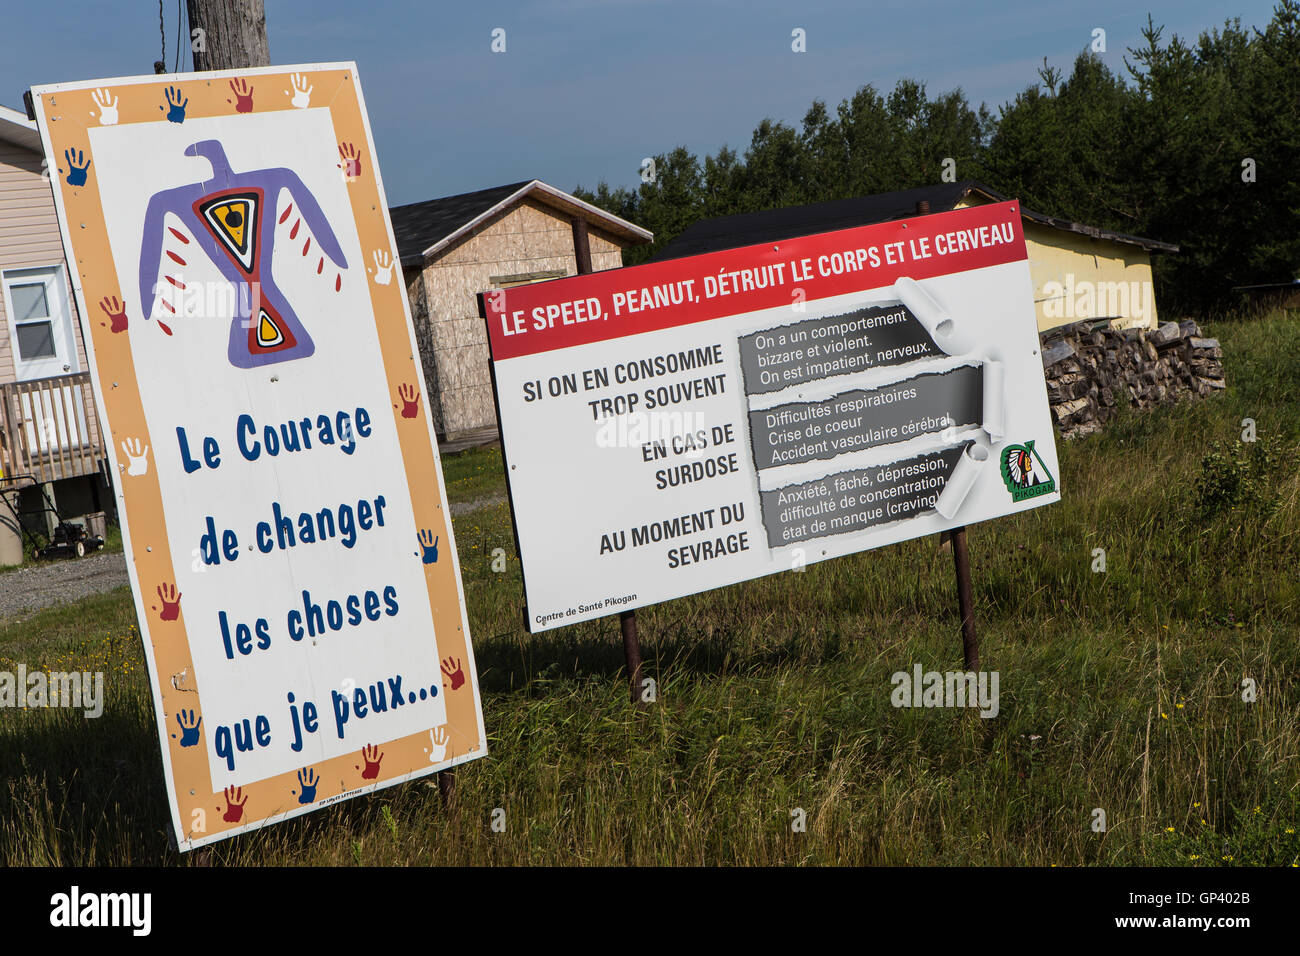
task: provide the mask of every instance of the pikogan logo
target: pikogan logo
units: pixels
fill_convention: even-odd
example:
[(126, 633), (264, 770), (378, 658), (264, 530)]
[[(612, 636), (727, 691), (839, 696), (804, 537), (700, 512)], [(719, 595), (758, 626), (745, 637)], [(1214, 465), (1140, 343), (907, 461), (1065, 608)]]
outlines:
[(1055, 480), (1036, 451), (1034, 440), (1021, 445), (1010, 445), (1004, 448), (1000, 456), (1000, 467), (1003, 480), (1012, 496), (1013, 501), (1017, 502), (1054, 492), (1056, 488)]

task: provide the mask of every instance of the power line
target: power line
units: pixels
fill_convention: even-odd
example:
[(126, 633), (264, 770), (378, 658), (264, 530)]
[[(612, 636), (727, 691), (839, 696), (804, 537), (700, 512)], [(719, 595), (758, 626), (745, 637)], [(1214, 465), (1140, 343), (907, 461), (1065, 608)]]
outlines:
[(177, 0), (177, 14), (178, 18), (175, 63), (173, 73), (179, 72), (179, 68), (183, 53), (181, 43), (182, 15), (182, 4), (181, 0)]

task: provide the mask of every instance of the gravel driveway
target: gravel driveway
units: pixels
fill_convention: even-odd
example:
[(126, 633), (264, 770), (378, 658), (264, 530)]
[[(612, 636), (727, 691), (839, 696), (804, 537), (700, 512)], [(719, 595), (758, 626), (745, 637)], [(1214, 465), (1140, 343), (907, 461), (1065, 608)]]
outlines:
[(76, 602), (86, 597), (107, 592), (128, 584), (125, 556), (121, 553), (93, 554), (81, 559), (65, 559), (12, 571), (0, 573), (0, 619), (9, 618), (59, 604)]

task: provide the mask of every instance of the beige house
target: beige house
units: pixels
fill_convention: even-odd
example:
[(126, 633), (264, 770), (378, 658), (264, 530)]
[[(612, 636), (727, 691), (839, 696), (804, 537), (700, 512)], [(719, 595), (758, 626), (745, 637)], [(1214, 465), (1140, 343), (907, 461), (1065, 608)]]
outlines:
[[(1086, 319), (1107, 319), (1116, 327), (1156, 328), (1159, 323), (1152, 280), (1151, 254), (1179, 252), (1177, 245), (1102, 229), (1029, 210), (1022, 205), (1020, 210), (1033, 285), (1039, 331)], [(701, 220), (684, 230), (654, 257), (661, 260), (904, 218), (918, 214), (918, 204), (933, 213), (1008, 199), (978, 182), (965, 181), (801, 206)]]
[[(22, 555), (17, 515), (37, 509), (42, 485), (67, 516), (100, 510), (101, 502), (111, 502), (104, 476), (104, 452), (90, 384), (87, 359), (60, 236), (50, 182), (44, 172), (44, 156), (36, 126), (23, 114), (0, 106), (0, 500), (0, 564), (15, 563)], [(39, 512), (31, 524), (42, 524)]]
[(652, 233), (538, 180), (532, 180), (390, 209), (427, 383), (435, 428), (439, 436), (453, 438), (497, 426), (485, 324), (478, 311), (477, 296), (480, 292), (578, 274), (580, 257), (588, 255), (591, 272), (621, 267), (623, 248), (652, 241)]

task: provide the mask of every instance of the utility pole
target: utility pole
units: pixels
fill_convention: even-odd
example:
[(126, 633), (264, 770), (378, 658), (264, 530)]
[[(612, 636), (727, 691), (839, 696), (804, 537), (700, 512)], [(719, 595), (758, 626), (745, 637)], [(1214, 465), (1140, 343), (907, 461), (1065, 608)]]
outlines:
[[(186, 0), (190, 37), (185, 42), (190, 42), (194, 72), (237, 69), (270, 65), (265, 13), (263, 0)], [(196, 866), (207, 867), (211, 865), (211, 855), (205, 846), (197, 852), (194, 862)], [(449, 799), (448, 785), (441, 780), (444, 799)]]
[(191, 39), (194, 71), (230, 70), (270, 65), (265, 13), (263, 0), (186, 0)]

